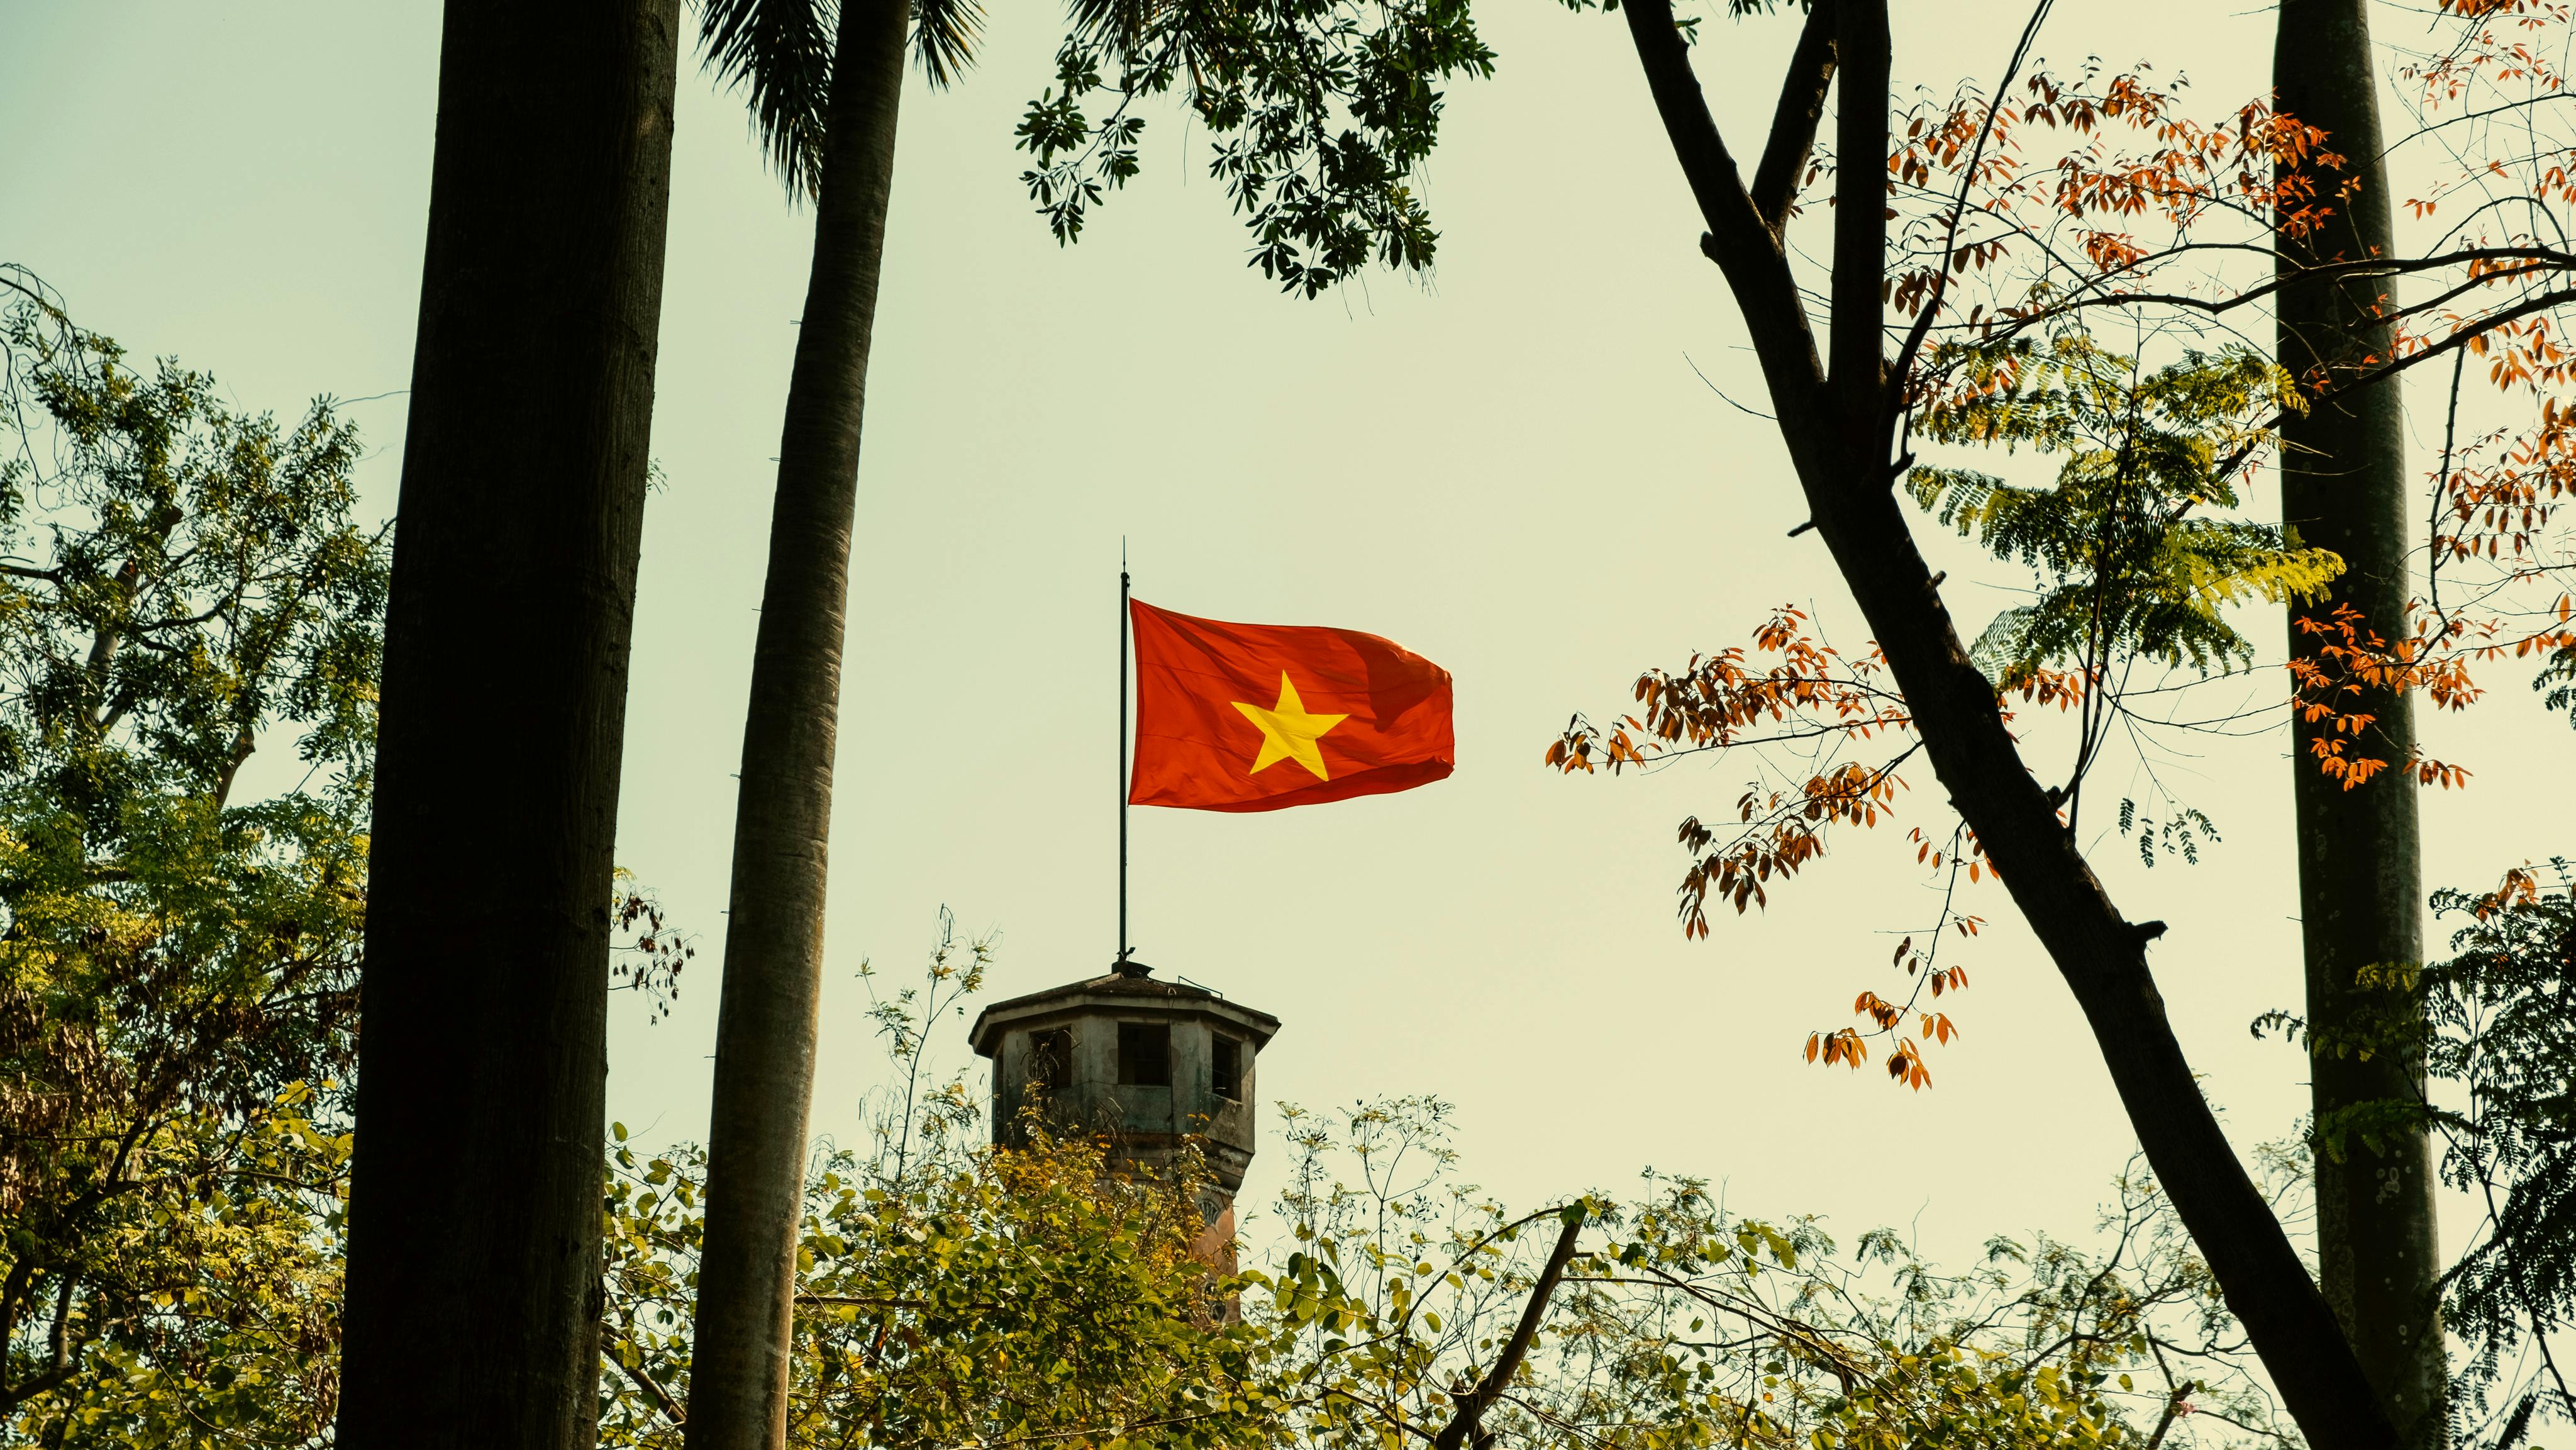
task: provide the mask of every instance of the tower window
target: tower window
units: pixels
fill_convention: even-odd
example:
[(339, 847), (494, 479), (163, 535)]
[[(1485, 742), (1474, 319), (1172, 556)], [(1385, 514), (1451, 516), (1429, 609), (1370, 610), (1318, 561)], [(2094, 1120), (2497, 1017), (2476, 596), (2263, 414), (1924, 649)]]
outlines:
[(1032, 1033), (1027, 1079), (1031, 1087), (1049, 1092), (1060, 1091), (1070, 1085), (1072, 1077), (1071, 1033), (1063, 1028)]
[(1118, 1082), (1128, 1085), (1169, 1086), (1171, 1082), (1169, 1025), (1164, 1023), (1120, 1023), (1118, 1031)]
[(1212, 1041), (1211, 1069), (1212, 1089), (1217, 1097), (1230, 1101), (1240, 1101), (1243, 1058), (1243, 1043), (1218, 1034)]

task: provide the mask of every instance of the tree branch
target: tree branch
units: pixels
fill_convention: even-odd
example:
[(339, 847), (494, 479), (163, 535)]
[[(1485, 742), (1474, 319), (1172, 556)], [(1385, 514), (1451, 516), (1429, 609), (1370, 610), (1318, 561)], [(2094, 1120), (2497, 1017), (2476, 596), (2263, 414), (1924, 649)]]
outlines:
[(70, 1302), (79, 1277), (77, 1271), (60, 1274), (53, 1321), (48, 1337), (48, 1368), (13, 1385), (0, 1383), (0, 1413), (4, 1413), (69, 1381), (77, 1370), (68, 1336)]
[(1669, 0), (1632, 0), (1622, 6), (1653, 98), (1707, 229), (1700, 247), (1724, 272), (1760, 357), (1775, 409), (1795, 448), (1826, 433), (1822, 393), (1824, 372), (1797, 287), (1778, 236), (1766, 223), (1743, 186), (1707, 106), (1676, 25)]
[(1482, 1413), (1498, 1399), (1516, 1374), (1544, 1318), (1549, 1301), (1575, 1251), (1577, 1240), (1589, 1214), (1580, 1205), (1566, 1210), (1564, 1226), (1543, 1271), (1532, 1288), (1520, 1320), (1483, 1381), (1457, 1400), (1457, 1413), (1435, 1441), (1435, 1450), (1460, 1450), (1476, 1432)]
[(1841, 0), (1836, 9), (1838, 24), (1837, 55), (1842, 71), (1836, 106), (1837, 187), (1830, 286), (1828, 382), (1836, 396), (1844, 428), (1883, 442), (1889, 414), (1883, 383), (1885, 373), (1884, 300), (1888, 230), (1887, 173), (1883, 162), (1887, 153), (1891, 46), (1887, 0)]
[(1749, 196), (1758, 214), (1774, 233), (1782, 232), (1812, 151), (1812, 145), (1837, 66), (1835, 0), (1813, 0), (1784, 81), (1765, 149), (1757, 167)]
[(2120, 915), (2018, 751), (1993, 686), (1969, 658), (1888, 480), (1894, 414), (1885, 381), (1886, 170), (1890, 47), (1885, 0), (1838, 0), (1837, 200), (1830, 298), (1830, 372), (1821, 376), (1805, 308), (1778, 241), (1738, 184), (1672, 23), (1668, 0), (1628, 0), (1630, 30), (1661, 116), (1710, 229), (1702, 248), (1724, 269), (1772, 388), (1784, 441), (1819, 532), (1880, 647), (1943, 784), (2080, 1005), (2142, 1147), (2287, 1404), (2314, 1445), (2363, 1450), (2394, 1446), (2394, 1433), (2331, 1311), (2217, 1122), (2175, 1034), (2134, 926)]
[(2054, 1), (2038, 0), (1989, 102), (1967, 164), (1961, 172), (1958, 193), (1953, 201), (1932, 287), (1900, 350), (1892, 375), (1897, 388), (1906, 389), (1914, 361), (1940, 312), (1956, 265), (1952, 260), (1962, 219), (1966, 213), (1987, 143), (1994, 133), (1996, 117)]
[(668, 1391), (638, 1364), (628, 1364), (613, 1354), (611, 1358), (617, 1360), (621, 1368), (646, 1394), (656, 1405), (667, 1420), (675, 1426), (684, 1425), (686, 1421), (685, 1410)]

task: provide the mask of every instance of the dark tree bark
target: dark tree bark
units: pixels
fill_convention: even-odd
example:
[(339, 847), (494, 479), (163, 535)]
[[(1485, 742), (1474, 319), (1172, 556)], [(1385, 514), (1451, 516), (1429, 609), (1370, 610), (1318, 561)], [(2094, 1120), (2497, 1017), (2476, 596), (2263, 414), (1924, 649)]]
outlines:
[[(2314, 1113), (2320, 1122), (2359, 1102), (2418, 1099), (2424, 1088), (2421, 1056), (2406, 1043), (2382, 1042), (2364, 1058), (2355, 1038), (2384, 1028), (2399, 995), (2358, 985), (2364, 968), (2409, 967), (2422, 961), (2418, 786), (2405, 769), (2415, 742), (2409, 693), (2375, 688), (2336, 703), (2377, 717), (2359, 747), (2391, 766), (2355, 790), (2320, 770), (2310, 744), (2334, 725), (2294, 719), (2292, 762)], [(2282, 0), (2273, 66), (2279, 107), (2327, 133), (2326, 146), (2343, 157), (2340, 172), (2319, 168), (2325, 223), (2303, 235), (2285, 227), (2279, 237), (2278, 362), (2296, 376), (2347, 384), (2361, 368), (2390, 360), (2394, 331), (2380, 311), (2394, 278), (2364, 272), (2303, 278), (2307, 266), (2394, 256), (2393, 222), (2365, 0)], [(2354, 1136), (2315, 1160), (2320, 1260), (2324, 1292), (2410, 1448), (2443, 1443), (2447, 1373), (2439, 1321), (2435, 1186), (2428, 1133), (2393, 1130), (2375, 1148)], [(2321, 601), (2291, 606), (2291, 654), (2313, 660), (2327, 639), (2299, 628), (2300, 619), (2331, 620), (2340, 605), (2358, 610), (2365, 628), (2392, 643), (2407, 633), (2410, 523), (2401, 389), (2394, 380), (2340, 389), (2283, 426), (2282, 515), (2302, 543), (2335, 551), (2347, 568)]]
[(1486, 1374), (1475, 1386), (1452, 1399), (1456, 1409), (1449, 1424), (1434, 1439), (1434, 1450), (1485, 1450), (1496, 1437), (1481, 1427), (1481, 1419), (1509, 1388), (1545, 1318), (1549, 1302), (1574, 1254), (1588, 1215), (1583, 1209), (1569, 1209), (1547, 1261), (1526, 1296), (1523, 1312)]
[[(1894, 493), (1897, 393), (1886, 364), (1884, 168), (1849, 164), (1838, 169), (1827, 350), (1820, 354), (1779, 233), (1745, 188), (1709, 114), (1667, 0), (1626, 0), (1627, 19), (1655, 102), (1708, 228), (1701, 247), (1721, 268), (1750, 334), (1812, 519), (1888, 662), (1940, 779), (2082, 1008), (2145, 1153), (2301, 1428), (2318, 1447), (2391, 1447), (2394, 1436), (2332, 1314), (2275, 1217), (2228, 1144), (2177, 1042), (2143, 953), (2152, 932), (2122, 918), (2017, 751), (1991, 684), (1970, 660)], [(1889, 41), (1886, 0), (1837, 0), (1836, 154), (1849, 159), (1888, 154)]]
[(678, 0), (599, 0), (538, 8), (452, 0), (445, 13), (427, 245), (387, 626), (362, 1015), (338, 1443), (349, 1446), (576, 1450), (596, 1440), (610, 898), (632, 611), (645, 492), (667, 215)]
[(909, 9), (901, 0), (844, 0), (835, 48), (809, 285), (787, 401), (769, 554), (744, 741), (712, 1104), (705, 1221), (686, 1440), (689, 1450), (773, 1450), (784, 1443), (791, 1369), (790, 1339), (820, 991), (836, 725), (866, 374), (892, 176)]

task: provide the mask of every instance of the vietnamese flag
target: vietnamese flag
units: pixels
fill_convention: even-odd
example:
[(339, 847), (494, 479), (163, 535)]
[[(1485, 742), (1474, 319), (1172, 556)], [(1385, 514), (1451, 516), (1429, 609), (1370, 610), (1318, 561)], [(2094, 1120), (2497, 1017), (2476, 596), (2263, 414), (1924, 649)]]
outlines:
[(1172, 613), (1130, 600), (1130, 617), (1138, 670), (1135, 752), (1128, 799), (1133, 804), (1238, 812), (1263, 811), (1409, 789), (1450, 776), (1454, 762), (1451, 677), (1445, 670), (1382, 637), (1344, 629), (1227, 623)]

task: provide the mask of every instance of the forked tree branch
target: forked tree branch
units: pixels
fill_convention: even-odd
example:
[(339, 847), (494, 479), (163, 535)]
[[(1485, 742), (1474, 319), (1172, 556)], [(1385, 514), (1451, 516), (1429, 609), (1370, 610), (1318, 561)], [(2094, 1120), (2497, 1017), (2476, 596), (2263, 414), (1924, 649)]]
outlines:
[(1813, 0), (1783, 84), (1764, 151), (1749, 195), (1759, 215), (1775, 234), (1782, 232), (1808, 162), (1837, 66), (1835, 0)]
[(1817, 434), (1823, 419), (1823, 366), (1779, 235), (1769, 227), (1742, 184), (1733, 161), (1708, 110), (1668, 0), (1629, 0), (1622, 5), (1651, 93), (1708, 230), (1700, 247), (1725, 273), (1751, 334), (1783, 427), (1792, 437), (1792, 447)]
[(1971, 661), (1888, 481), (1897, 410), (1884, 384), (1887, 172), (1858, 159), (1887, 155), (1890, 45), (1885, 0), (1839, 0), (1836, 231), (1833, 260), (1830, 382), (1819, 380), (1812, 331), (1781, 247), (1735, 179), (1664, 0), (1629, 0), (1631, 35), (1676, 153), (1709, 228), (1701, 248), (1721, 265), (1772, 387), (1782, 433), (1816, 528), (1874, 635), (1945, 789), (2081, 1006), (2145, 1155), (2309, 1442), (2339, 1450), (2388, 1450), (2396, 1437), (2330, 1309), (2219, 1125), (2179, 1044), (2143, 953), (2150, 933), (2121, 917), (2019, 752), (1991, 683)]

